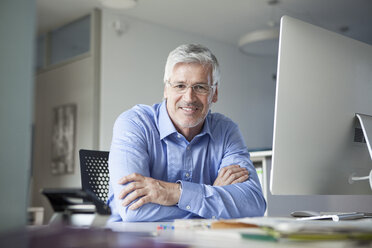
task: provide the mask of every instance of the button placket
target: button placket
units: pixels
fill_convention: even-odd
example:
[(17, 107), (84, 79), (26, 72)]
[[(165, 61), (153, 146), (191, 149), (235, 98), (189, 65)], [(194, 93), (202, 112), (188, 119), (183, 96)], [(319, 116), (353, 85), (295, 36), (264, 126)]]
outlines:
[(186, 180), (189, 181), (191, 181), (191, 172), (193, 167), (192, 160), (191, 145), (189, 144), (186, 148), (186, 171), (184, 175)]

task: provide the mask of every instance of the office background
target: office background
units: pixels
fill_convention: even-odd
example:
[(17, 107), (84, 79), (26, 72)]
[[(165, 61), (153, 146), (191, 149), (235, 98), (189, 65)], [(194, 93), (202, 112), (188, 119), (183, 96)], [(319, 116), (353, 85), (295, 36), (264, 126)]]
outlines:
[[(32, 179), (30, 183), (23, 181), (24, 185), (15, 185), (23, 189), (28, 187), (30, 195), (30, 205), (46, 207), (46, 220), (52, 215), (49, 203), (38, 193), (41, 187), (80, 187), (80, 176), (77, 152), (79, 148), (109, 150), (113, 122), (120, 113), (139, 103), (152, 104), (162, 100), (163, 92), (163, 74), (166, 58), (170, 50), (183, 43), (194, 42), (204, 44), (215, 53), (220, 62), (222, 73), (222, 81), (219, 87), (219, 101), (212, 107), (212, 111), (220, 112), (230, 117), (238, 123), (249, 149), (256, 150), (271, 148), (274, 113), (276, 56), (250, 56), (242, 53), (236, 45), (210, 36), (171, 27), (110, 10), (103, 10), (101, 14), (97, 14), (92, 25), (93, 34), (90, 52), (65, 63), (45, 68), (35, 75), (33, 112), (29, 107), (33, 105), (20, 93), (30, 96), (33, 91), (29, 81), (24, 91), (14, 84), (5, 84), (4, 82), (18, 79), (4, 71), (1, 87), (7, 87), (1, 93), (2, 98), (7, 95), (18, 99), (24, 106), (15, 104), (10, 100), (1, 104), (8, 107), (1, 116), (10, 116), (9, 112), (19, 112), (19, 107), (24, 111), (28, 109), (21, 119), (14, 119), (13, 123), (24, 122), (23, 130), (31, 141), (31, 127), (25, 124), (33, 122), (34, 126)], [(75, 102), (77, 109), (75, 164), (75, 173), (56, 176), (50, 172), (51, 118), (53, 107)], [(340, 210), (341, 205), (345, 210), (372, 205), (371, 196), (303, 196), (299, 197), (275, 197), (272, 215), (288, 214), (291, 209), (304, 208), (314, 210)], [(20, 139), (16, 145), (22, 144), (24, 153), (20, 154), (17, 150), (5, 153), (8, 144), (2, 142), (2, 164), (9, 164), (13, 167), (1, 167), (7, 173), (22, 173), (17, 171), (18, 163), (24, 166), (26, 174), (30, 172), (25, 158), (32, 157), (27, 153), (32, 147)], [(29, 25), (20, 24), (23, 28), (34, 29), (32, 23), (35, 5), (28, 10), (21, 6), (25, 1), (19, 0), (18, 3), (2, 3), (2, 10), (8, 8), (14, 12), (21, 9), (29, 13), (22, 20)], [(15, 137), (4, 126), (1, 131), (10, 141)], [(22, 55), (17, 49), (7, 51), (9, 57), (13, 57), (11, 53)], [(6, 16), (9, 23), (16, 24), (19, 20), (15, 21), (13, 16)], [(372, 44), (372, 30), (368, 36), (363, 37)], [(3, 32), (10, 36), (9, 27), (2, 27)], [(3, 157), (12, 157), (12, 161), (3, 160)], [(121, 25), (122, 29), (118, 30), (114, 23)], [(2, 57), (2, 70), (6, 62)], [(50, 28), (56, 30), (62, 24)], [(2, 191), (6, 194), (6, 187), (2, 187)], [(30, 119), (30, 113), (34, 113), (34, 117)], [(23, 161), (15, 161), (15, 156)], [(83, 16), (71, 18), (72, 21)], [(233, 17), (223, 16), (227, 20)], [(30, 43), (24, 42), (24, 46)]]

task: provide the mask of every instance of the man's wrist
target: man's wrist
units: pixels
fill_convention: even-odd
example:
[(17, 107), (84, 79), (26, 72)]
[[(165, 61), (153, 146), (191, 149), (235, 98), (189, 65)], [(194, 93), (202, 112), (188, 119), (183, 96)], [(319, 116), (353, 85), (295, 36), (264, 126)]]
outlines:
[(182, 185), (180, 181), (177, 181), (176, 183), (178, 186), (180, 192), (182, 192)]
[(164, 205), (169, 206), (173, 205), (177, 205), (181, 195), (181, 185), (178, 183), (172, 183), (166, 182), (166, 185), (164, 185), (167, 189), (167, 194)]
[(182, 185), (180, 181), (178, 181), (176, 182), (177, 188), (178, 193), (177, 196), (178, 194), (177, 201), (176, 205), (178, 205), (179, 201), (181, 197), (182, 191)]
[(182, 190), (182, 186), (181, 182), (176, 182), (177, 188), (177, 198), (176, 196), (177, 200), (177, 203), (175, 204), (178, 204), (181, 196)]

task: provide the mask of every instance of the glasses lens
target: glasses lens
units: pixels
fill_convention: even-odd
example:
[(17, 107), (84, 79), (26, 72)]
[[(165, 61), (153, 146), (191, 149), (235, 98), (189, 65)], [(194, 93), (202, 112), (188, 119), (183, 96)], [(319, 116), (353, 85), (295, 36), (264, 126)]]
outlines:
[(172, 87), (177, 93), (185, 93), (189, 87), (191, 87), (195, 93), (204, 95), (209, 93), (211, 87), (209, 85), (205, 84), (197, 84), (190, 86), (186, 85), (188, 84), (178, 83), (174, 83), (176, 84), (169, 83)]
[(197, 84), (193, 86), (193, 90), (197, 93), (202, 94), (206, 94), (208, 93), (210, 88), (209, 89), (209, 85), (203, 84)]

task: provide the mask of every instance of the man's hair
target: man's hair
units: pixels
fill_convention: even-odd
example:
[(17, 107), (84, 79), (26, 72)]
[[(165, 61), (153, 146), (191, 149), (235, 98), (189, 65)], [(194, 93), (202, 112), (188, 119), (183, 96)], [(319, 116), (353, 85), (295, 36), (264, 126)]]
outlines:
[(172, 73), (174, 66), (178, 63), (198, 63), (204, 65), (209, 65), (212, 67), (212, 71), (213, 85), (220, 83), (220, 73), (219, 64), (214, 54), (207, 48), (199, 44), (184, 44), (171, 51), (167, 59), (164, 76), (164, 83), (169, 82), (170, 77)]

